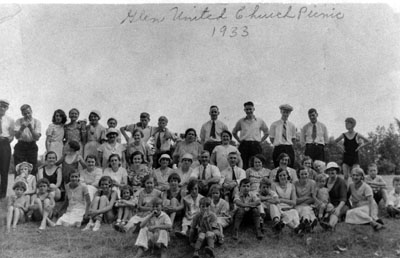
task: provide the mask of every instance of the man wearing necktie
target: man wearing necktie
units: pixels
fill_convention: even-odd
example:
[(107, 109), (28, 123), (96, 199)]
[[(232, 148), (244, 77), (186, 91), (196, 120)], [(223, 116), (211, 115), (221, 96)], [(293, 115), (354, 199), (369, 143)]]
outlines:
[(8, 177), (8, 173), (10, 164), (11, 154), (11, 149), (10, 144), (14, 138), (14, 120), (9, 117), (5, 115), (8, 109), (9, 105), (9, 101), (4, 99), (0, 99), (0, 174), (1, 178), (0, 179), (0, 199), (5, 198), (7, 193)]
[[(169, 131), (166, 127), (168, 123), (168, 119), (164, 116), (160, 116), (158, 120), (158, 127), (153, 131), (155, 131), (153, 135), (155, 142), (155, 153), (153, 157), (153, 160), (158, 160), (163, 154), (167, 154), (172, 157), (171, 148), (171, 141), (175, 141), (177, 138), (174, 134)], [(161, 165), (157, 163), (159, 162), (153, 162), (153, 167), (158, 169)], [(172, 163), (171, 161), (169, 167), (172, 167)]]
[(208, 151), (211, 153), (216, 146), (221, 145), (221, 133), (226, 130), (228, 130), (228, 128), (224, 123), (219, 120), (218, 119), (219, 113), (220, 115), (219, 108), (215, 105), (214, 105), (210, 107), (209, 114), (211, 119), (207, 122), (202, 125), (200, 132), (200, 136), (201, 144), (203, 145), (203, 149)]
[(308, 110), (308, 114), (310, 121), (302, 128), (300, 138), (301, 144), (305, 145), (305, 155), (311, 157), (311, 159), (325, 161), (325, 146), (328, 142), (328, 132), (326, 126), (322, 123), (317, 120), (318, 114), (316, 108), (312, 108)]
[(229, 167), (222, 171), (221, 174), (221, 178), (219, 183), (223, 186), (222, 187), (223, 191), (225, 200), (232, 206), (233, 204), (233, 197), (238, 190), (238, 187), (242, 179), (246, 178), (246, 173), (244, 170), (237, 166), (239, 159), (238, 154), (235, 152), (231, 152), (230, 154), (229, 152), (227, 159), (228, 159)]
[(204, 196), (208, 196), (208, 191), (211, 186), (211, 185), (219, 183), (221, 176), (221, 174), (217, 166), (210, 164), (210, 154), (207, 150), (203, 150), (201, 154), (200, 159), (201, 165), (193, 169), (193, 171), (190, 177), (190, 178), (194, 178), (198, 179), (199, 184), (198, 185), (199, 189), (199, 193)]
[(287, 104), (284, 104), (279, 107), (281, 114), (281, 119), (271, 124), (270, 131), (270, 138), (271, 142), (274, 146), (273, 154), (272, 156), (275, 168), (279, 166), (279, 162), (278, 157), (281, 153), (285, 153), (289, 155), (290, 159), (289, 167), (293, 167), (295, 156), (293, 146), (294, 141), (296, 141), (296, 129), (295, 125), (288, 121), (288, 117), (293, 110), (293, 107)]

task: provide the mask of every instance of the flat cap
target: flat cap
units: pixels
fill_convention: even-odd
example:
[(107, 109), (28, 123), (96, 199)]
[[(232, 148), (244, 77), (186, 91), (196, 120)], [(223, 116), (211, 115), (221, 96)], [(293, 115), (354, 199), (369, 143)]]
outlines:
[(287, 104), (283, 104), (278, 107), (282, 110), (293, 111), (293, 107), (291, 105)]

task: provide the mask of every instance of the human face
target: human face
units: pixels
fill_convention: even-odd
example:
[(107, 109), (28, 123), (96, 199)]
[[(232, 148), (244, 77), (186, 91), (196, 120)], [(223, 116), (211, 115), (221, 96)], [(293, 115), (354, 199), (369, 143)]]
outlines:
[(200, 207), (200, 209), (201, 213), (206, 214), (208, 214), (210, 209), (210, 206), (205, 204), (201, 204)]
[(111, 185), (109, 181), (108, 180), (104, 180), (100, 182), (99, 183), (99, 187), (104, 191), (106, 191), (110, 189)]
[(309, 175), (307, 170), (302, 170), (299, 172), (299, 176), (301, 180), (303, 180), (308, 179), (308, 175)]
[(265, 184), (262, 184), (260, 187), (261, 192), (264, 193), (268, 193), (270, 189), (270, 186)]
[(206, 152), (202, 154), (200, 158), (201, 162), (203, 165), (207, 165), (209, 163), (209, 159), (210, 159), (209, 153)]
[(171, 179), (173, 180), (170, 180), (169, 185), (170, 185), (170, 189), (177, 189), (179, 184), (179, 181), (175, 179)]
[(278, 179), (280, 183), (286, 183), (287, 181), (288, 175), (286, 171), (281, 171), (278, 176)]
[(16, 187), (14, 190), (15, 193), (18, 198), (22, 196), (24, 192), (25, 192), (23, 188), (19, 187)]
[(116, 128), (117, 124), (117, 121), (113, 119), (109, 119), (111, 120), (108, 120), (107, 124), (109, 128)]
[(312, 160), (310, 159), (306, 159), (308, 160), (304, 160), (303, 165), (304, 167), (311, 168), (312, 166)]
[(186, 140), (190, 143), (195, 141), (196, 139), (196, 135), (194, 131), (189, 131), (186, 136)]
[(41, 194), (48, 192), (49, 186), (47, 184), (43, 183), (39, 185), (38, 188), (39, 193), (43, 193)]
[(222, 144), (227, 145), (230, 143), (231, 138), (230, 138), (229, 134), (225, 133), (224, 132), (221, 136)]
[(329, 178), (334, 179), (336, 178), (337, 174), (337, 173), (336, 169), (332, 168), (326, 171), (328, 173), (329, 177)]
[(351, 122), (347, 121), (346, 123), (345, 121), (345, 128), (348, 130), (350, 130), (354, 129), (354, 124)]
[(244, 183), (240, 188), (240, 191), (244, 194), (248, 194), (250, 190), (250, 185), (249, 183), (247, 184)]
[(218, 118), (219, 113), (220, 115), (218, 108), (213, 107), (213, 108), (210, 109), (209, 113), (211, 120), (217, 120)]
[(79, 113), (75, 110), (71, 110), (69, 113), (69, 117), (71, 121), (72, 122), (77, 121), (79, 117)]
[(95, 165), (95, 159), (91, 158), (88, 158), (86, 161), (87, 167), (90, 169), (94, 169)]
[(54, 121), (55, 119), (55, 124), (61, 124), (62, 120), (61, 114), (57, 112), (58, 113), (55, 113), (54, 119), (55, 117)]
[(5, 115), (6, 111), (7, 111), (9, 106), (6, 104), (2, 102), (0, 104), (0, 117)]
[(214, 201), (218, 201), (220, 198), (220, 191), (219, 191), (216, 189), (214, 189), (211, 194), (212, 198)]
[(356, 184), (360, 183), (362, 179), (362, 175), (361, 174), (357, 172), (353, 172), (351, 175), (353, 183)]
[(400, 193), (400, 182), (399, 181), (395, 181), (393, 184), (393, 187), (396, 193)]
[(50, 153), (52, 154), (48, 154), (46, 160), (47, 164), (50, 165), (54, 165), (57, 160), (56, 155), (57, 154)]
[(143, 162), (142, 157), (139, 153), (138, 155), (135, 155), (132, 160), (133, 164), (138, 165), (139, 165)]
[(373, 180), (377, 175), (377, 169), (374, 165), (373, 167), (369, 167), (368, 169), (368, 173), (371, 177)]
[(231, 167), (236, 166), (237, 164), (237, 155), (236, 155), (230, 154), (232, 155), (228, 155), (228, 162)]
[(21, 176), (26, 177), (29, 173), (29, 168), (26, 166), (22, 166), (20, 169), (20, 175), (23, 175)]
[(283, 157), (279, 162), (279, 163), (281, 167), (286, 167), (289, 163), (289, 157)]
[(247, 116), (252, 116), (255, 110), (255, 108), (253, 106), (249, 105), (248, 105), (244, 107), (244, 112), (245, 112)]
[(192, 160), (190, 159), (182, 159), (182, 168), (187, 169), (191, 166), (192, 162)]
[(140, 142), (140, 141), (142, 137), (140, 132), (136, 132), (133, 136), (133, 138), (136, 143), (139, 142)]
[(158, 122), (158, 126), (162, 129), (166, 128), (167, 124), (167, 121), (163, 120), (159, 120)]
[(262, 169), (263, 165), (261, 160), (257, 158), (254, 158), (254, 169), (258, 171), (258, 170)]
[(148, 117), (144, 116), (142, 116), (141, 118), (140, 116), (140, 121), (141, 123), (143, 128), (147, 127), (148, 124), (150, 119)]
[(23, 116), (25, 120), (31, 120), (32, 118), (32, 110), (29, 108), (24, 109), (22, 112), (21, 110), (22, 116)]
[(129, 190), (125, 190), (125, 191), (121, 193), (121, 195), (122, 199), (127, 200), (131, 199), (130, 198), (130, 191)]
[(99, 120), (99, 117), (95, 114), (94, 113), (90, 113), (89, 118), (90, 123), (93, 125), (97, 125)]
[(109, 161), (113, 169), (114, 168), (118, 168), (120, 164), (120, 160), (116, 157), (115, 156), (111, 158), (110, 161)]
[(74, 173), (70, 175), (70, 183), (73, 185), (77, 185), (79, 182), (80, 178), (79, 173)]
[(145, 189), (148, 191), (146, 192), (150, 192), (152, 191), (154, 187), (154, 183), (153, 178), (148, 179), (145, 183)]
[(110, 143), (114, 143), (116, 141), (117, 135), (118, 134), (111, 133), (107, 135), (108, 141)]
[(288, 118), (291, 112), (291, 111), (286, 110), (282, 109), (281, 110), (281, 117), (283, 121), (286, 121)]
[(170, 160), (166, 158), (162, 158), (160, 161), (160, 164), (162, 168), (166, 168), (169, 164)]
[(156, 204), (158, 205), (153, 205), (153, 212), (156, 217), (158, 217), (160, 215), (163, 208), (161, 204)]
[(317, 120), (318, 114), (315, 112), (313, 112), (309, 114), (308, 115), (311, 123), (313, 123), (313, 124), (317, 122)]
[(323, 179), (319, 179), (317, 182), (317, 186), (320, 188), (323, 188), (326, 184), (326, 180), (324, 177)]
[(198, 195), (198, 185), (195, 185), (192, 189), (190, 193), (190, 195), (194, 198), (196, 198)]

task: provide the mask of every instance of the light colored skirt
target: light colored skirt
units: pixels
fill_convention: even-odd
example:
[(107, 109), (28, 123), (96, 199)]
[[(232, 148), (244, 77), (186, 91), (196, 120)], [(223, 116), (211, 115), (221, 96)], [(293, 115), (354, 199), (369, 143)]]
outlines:
[(369, 223), (378, 219), (378, 208), (375, 202), (373, 202), (371, 213), (371, 216), (370, 213), (370, 209), (369, 205), (363, 205), (359, 207), (354, 208), (347, 211), (346, 216), (345, 222), (351, 224), (364, 224)]

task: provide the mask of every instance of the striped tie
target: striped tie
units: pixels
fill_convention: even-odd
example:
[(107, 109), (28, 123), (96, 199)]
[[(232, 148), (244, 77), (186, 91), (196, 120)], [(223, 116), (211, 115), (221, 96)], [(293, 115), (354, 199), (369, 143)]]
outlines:
[(286, 125), (286, 121), (284, 121), (283, 125), (282, 136), (285, 141), (287, 141), (287, 136)]

